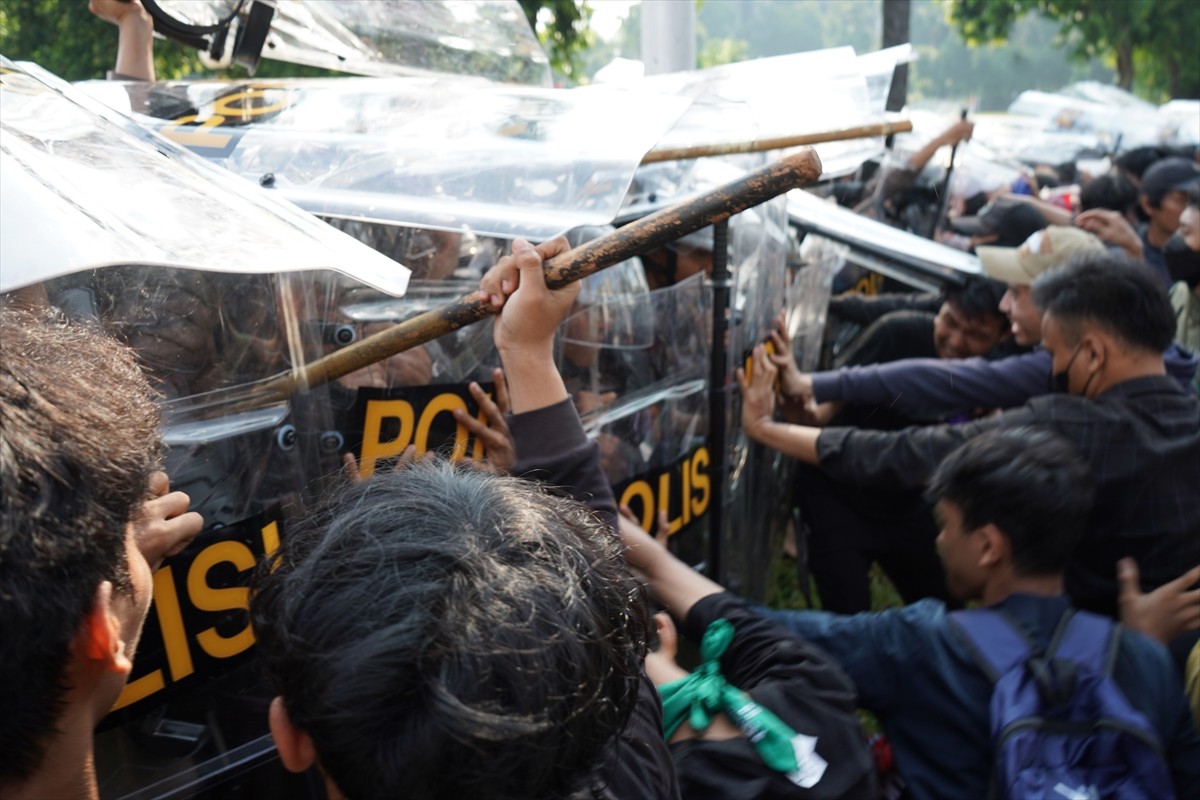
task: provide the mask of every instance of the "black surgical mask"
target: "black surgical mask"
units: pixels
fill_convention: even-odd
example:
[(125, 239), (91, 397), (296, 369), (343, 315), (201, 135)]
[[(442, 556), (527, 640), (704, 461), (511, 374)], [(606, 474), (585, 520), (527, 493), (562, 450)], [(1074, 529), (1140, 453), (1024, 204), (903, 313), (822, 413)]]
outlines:
[(1182, 236), (1175, 234), (1170, 237), (1163, 248), (1163, 253), (1166, 266), (1172, 281), (1182, 281), (1193, 289), (1200, 284), (1200, 251), (1193, 250), (1187, 245)]
[(1061, 372), (1055, 373), (1051, 366), (1051, 373), (1049, 377), (1048, 386), (1050, 393), (1065, 394), (1069, 393), (1069, 371), (1081, 349), (1082, 343), (1075, 350), (1068, 362), (1066, 366)]

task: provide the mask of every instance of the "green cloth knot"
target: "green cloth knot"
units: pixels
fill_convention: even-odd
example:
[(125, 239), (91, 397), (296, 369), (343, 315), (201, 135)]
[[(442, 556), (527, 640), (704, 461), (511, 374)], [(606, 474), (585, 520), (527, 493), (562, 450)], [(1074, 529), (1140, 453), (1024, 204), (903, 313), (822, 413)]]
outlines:
[(708, 626), (701, 643), (701, 665), (689, 676), (658, 687), (663, 703), (664, 737), (669, 740), (686, 719), (699, 735), (708, 728), (716, 714), (724, 712), (747, 737), (767, 765), (777, 772), (795, 773), (799, 768), (792, 741), (796, 733), (771, 712), (755, 702), (749, 695), (728, 683), (720, 671), (720, 659), (733, 639), (735, 627), (726, 619), (717, 619)]

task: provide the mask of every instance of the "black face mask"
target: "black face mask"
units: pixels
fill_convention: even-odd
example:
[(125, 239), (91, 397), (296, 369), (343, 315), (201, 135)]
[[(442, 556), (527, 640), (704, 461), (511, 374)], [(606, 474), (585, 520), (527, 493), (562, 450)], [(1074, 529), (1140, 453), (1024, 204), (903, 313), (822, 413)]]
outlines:
[(1193, 289), (1200, 284), (1200, 251), (1192, 250), (1178, 233), (1170, 237), (1163, 248), (1163, 252), (1165, 263), (1172, 281), (1182, 281)]
[(1082, 344), (1077, 347), (1063, 370), (1057, 373), (1053, 372), (1053, 365), (1051, 368), (1051, 373), (1049, 377), (1048, 386), (1050, 393), (1065, 394), (1069, 393), (1069, 371), (1080, 351)]

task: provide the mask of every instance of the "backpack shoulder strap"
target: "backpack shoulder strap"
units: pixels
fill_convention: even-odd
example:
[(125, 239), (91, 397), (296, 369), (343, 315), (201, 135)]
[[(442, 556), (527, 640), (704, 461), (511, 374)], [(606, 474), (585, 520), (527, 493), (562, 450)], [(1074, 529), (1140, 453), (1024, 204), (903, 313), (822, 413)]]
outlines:
[(990, 609), (975, 609), (950, 612), (951, 629), (955, 631), (993, 683), (1019, 664), (1029, 659), (1033, 652), (1033, 647), (1024, 635), (1002, 612)]
[(1074, 611), (1058, 631), (1048, 650), (1048, 656), (1069, 661), (1093, 671), (1111, 675), (1119, 642), (1119, 626), (1109, 618), (1083, 611)]

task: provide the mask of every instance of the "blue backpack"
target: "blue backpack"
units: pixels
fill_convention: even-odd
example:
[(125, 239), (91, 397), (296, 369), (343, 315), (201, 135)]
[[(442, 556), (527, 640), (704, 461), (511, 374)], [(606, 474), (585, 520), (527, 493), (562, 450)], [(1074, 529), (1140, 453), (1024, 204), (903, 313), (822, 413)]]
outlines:
[(1052, 800), (1165, 800), (1176, 796), (1158, 736), (1142, 713), (1133, 708), (1111, 676), (1121, 632), (1111, 619), (1084, 612), (1067, 612), (1043, 655), (1002, 612), (982, 609), (951, 613), (956, 628), (995, 687), (990, 706), (995, 761), (992, 794), (1001, 798)]

